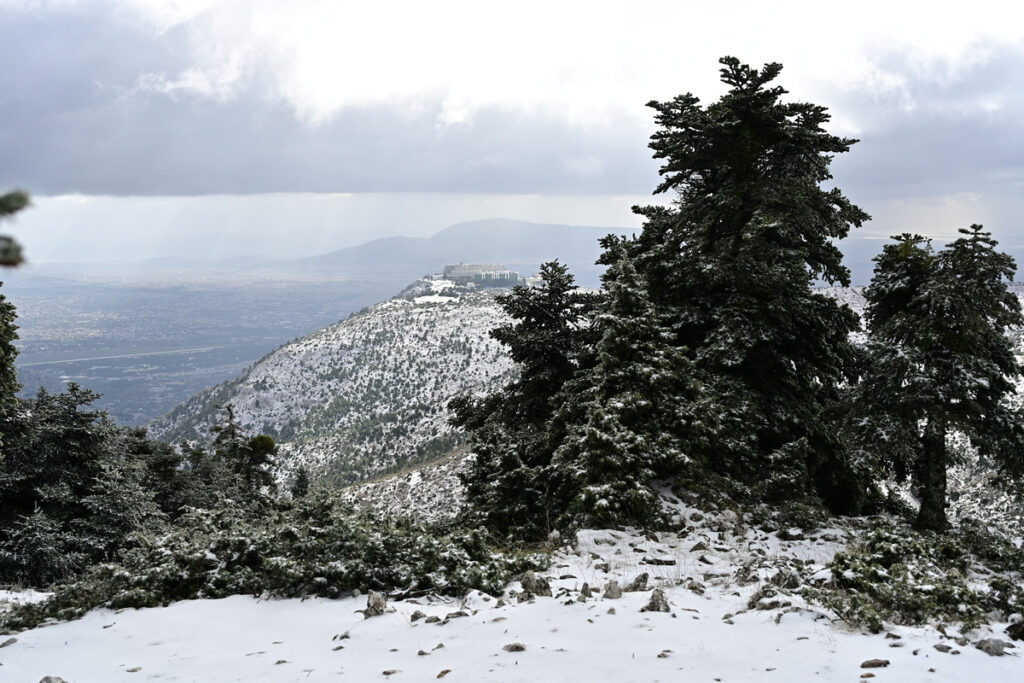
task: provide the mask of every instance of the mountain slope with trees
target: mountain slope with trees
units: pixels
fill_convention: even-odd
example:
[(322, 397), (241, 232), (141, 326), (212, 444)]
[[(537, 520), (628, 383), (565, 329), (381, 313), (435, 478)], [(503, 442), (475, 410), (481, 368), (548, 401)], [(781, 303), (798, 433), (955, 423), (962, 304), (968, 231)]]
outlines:
[(351, 483), (385, 471), (445, 455), (460, 446), (463, 438), (448, 423), (447, 401), (462, 392), (487, 389), (511, 371), (511, 360), (496, 342), (489, 339), (486, 332), (503, 318), (492, 293), (433, 289), (431, 283), (420, 282), (401, 295), (353, 315), (346, 320), (287, 344), (260, 360), (238, 378), (202, 392), (151, 426), (153, 436), (174, 442), (205, 441), (220, 418), (221, 407), (230, 404), (244, 434), (268, 434), (278, 443), (282, 477), (289, 478), (303, 465), (315, 479), (326, 478), (337, 483)]

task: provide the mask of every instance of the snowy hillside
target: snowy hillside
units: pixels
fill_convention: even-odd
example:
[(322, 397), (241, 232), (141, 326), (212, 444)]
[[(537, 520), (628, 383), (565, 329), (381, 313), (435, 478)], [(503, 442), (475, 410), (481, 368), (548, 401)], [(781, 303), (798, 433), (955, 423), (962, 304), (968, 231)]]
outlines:
[(250, 433), (268, 433), (281, 444), (281, 459), (287, 474), (301, 464), (340, 483), (355, 482), (385, 470), (446, 455), (459, 445), (460, 437), (448, 424), (447, 402), (457, 395), (486, 389), (507, 378), (513, 366), (501, 346), (487, 334), (503, 318), (492, 291), (459, 291), (445, 280), (420, 281), (395, 298), (374, 306), (341, 322), (284, 346), (262, 359), (236, 379), (204, 391), (153, 424), (151, 431), (156, 437), (178, 441), (207, 438), (209, 428), (218, 418), (220, 405), (232, 404), (240, 424)]

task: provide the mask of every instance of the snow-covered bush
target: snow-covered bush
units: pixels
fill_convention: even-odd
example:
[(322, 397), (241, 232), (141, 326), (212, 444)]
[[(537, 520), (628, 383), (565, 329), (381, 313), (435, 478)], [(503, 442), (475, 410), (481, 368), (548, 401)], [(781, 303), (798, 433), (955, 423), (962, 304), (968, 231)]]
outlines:
[(15, 629), (31, 627), (49, 618), (72, 619), (95, 607), (151, 607), (186, 599), (223, 597), (240, 594), (292, 597), (307, 596), (338, 597), (352, 590), (429, 590), (458, 595), (470, 589), (498, 593), (517, 572), (542, 565), (539, 556), (508, 557), (491, 552), (485, 534), (477, 530), (455, 531), (442, 535), (410, 522), (375, 519), (354, 514), (329, 493), (317, 492), (297, 502), (293, 508), (275, 511), (260, 519), (250, 519), (244, 507), (228, 503), (215, 510), (192, 510), (184, 515), (173, 530), (161, 536), (141, 540), (138, 546), (126, 552), (120, 562), (96, 565), (81, 580), (58, 588), (52, 598), (41, 604), (24, 606), (0, 618), (0, 627)]
[[(958, 623), (968, 630), (984, 622), (989, 612), (997, 611), (1004, 617), (1021, 610), (1022, 598), (1020, 567), (1024, 566), (1024, 553), (1010, 542), (990, 534), (981, 542), (972, 530), (949, 536), (915, 531), (905, 526), (880, 520), (845, 551), (837, 553), (830, 565), (832, 580), (828, 587), (803, 589), (804, 596), (831, 609), (845, 621), (879, 633), (887, 622), (900, 624)], [(986, 562), (995, 568), (1012, 570), (992, 579), (987, 585), (982, 579)]]

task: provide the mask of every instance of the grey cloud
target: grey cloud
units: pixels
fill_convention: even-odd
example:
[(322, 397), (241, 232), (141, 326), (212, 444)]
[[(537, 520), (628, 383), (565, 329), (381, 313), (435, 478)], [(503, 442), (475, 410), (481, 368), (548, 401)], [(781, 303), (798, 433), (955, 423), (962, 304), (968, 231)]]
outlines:
[[(256, 77), (234, 97), (223, 101), (180, 93), (175, 96), (133, 88), (145, 73), (178, 74), (189, 67), (189, 37), (173, 30), (158, 37), (103, 10), (86, 7), (71, 12), (0, 15), (0, 63), (11, 66), (0, 78), (0, 187), (22, 186), (37, 194), (190, 195), (220, 193), (306, 192), (469, 192), (565, 194), (648, 193), (657, 183), (657, 166), (645, 144), (654, 125), (625, 117), (602, 126), (577, 126), (555, 116), (541, 117), (495, 107), (478, 111), (468, 123), (439, 127), (440, 102), (421, 108), (415, 113), (385, 106), (349, 108), (321, 126), (307, 126)], [(1024, 175), (1024, 94), (1024, 50), (1003, 46), (953, 81), (918, 79), (903, 64), (906, 56), (893, 52), (881, 61), (894, 72), (908, 74), (908, 87), (918, 107), (904, 112), (896, 98), (874, 98), (862, 91), (831, 90), (808, 97), (861, 124), (863, 141), (834, 162), (836, 182), (858, 203), (966, 192), (1019, 193)], [(958, 104), (998, 96), (1007, 104), (1001, 111), (964, 113)]]
[[(861, 142), (834, 163), (837, 180), (869, 198), (932, 197), (963, 193), (1007, 194), (1019, 193), (1024, 187), (1024, 49), (1005, 46), (994, 49), (986, 61), (965, 68), (952, 79), (912, 77), (904, 55), (893, 54), (880, 61), (892, 72), (907, 75), (907, 89), (914, 107), (902, 109), (898, 97), (873, 98), (862, 92), (833, 93), (832, 109), (859, 122), (863, 130)], [(1000, 108), (985, 112), (978, 106), (983, 102), (1000, 102)]]
[(171, 34), (154, 39), (106, 17), (82, 12), (70, 17), (8, 17), (0, 22), (0, 61), (20, 66), (7, 74), (0, 96), (0, 144), (5, 162), (0, 169), (0, 186), (20, 185), (38, 193), (137, 194), (178, 195), (214, 193), (446, 191), (450, 192), (585, 193), (650, 191), (656, 181), (656, 166), (645, 149), (648, 132), (641, 124), (624, 119), (598, 129), (572, 125), (556, 117), (539, 118), (495, 108), (478, 112), (469, 123), (439, 126), (440, 102), (412, 114), (384, 106), (348, 108), (327, 123), (315, 127), (301, 123), (284, 103), (259, 90), (259, 82), (225, 102), (182, 93), (173, 96), (133, 88), (144, 73), (177, 73), (185, 67), (180, 36)]

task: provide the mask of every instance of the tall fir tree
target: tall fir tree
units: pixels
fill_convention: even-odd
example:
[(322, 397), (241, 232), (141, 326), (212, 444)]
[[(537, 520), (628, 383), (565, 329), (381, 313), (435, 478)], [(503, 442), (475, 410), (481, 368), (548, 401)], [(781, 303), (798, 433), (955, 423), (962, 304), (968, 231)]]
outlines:
[(549, 420), (563, 400), (561, 391), (579, 369), (590, 364), (593, 330), (587, 317), (595, 297), (579, 291), (567, 267), (555, 261), (541, 265), (540, 282), (536, 287), (519, 286), (496, 298), (511, 321), (492, 330), (491, 336), (505, 346), (518, 367), (518, 377), (499, 391), (483, 398), (463, 397), (452, 401), (453, 424), (469, 431), (475, 457), (462, 477), (469, 501), (487, 524), (499, 531), (531, 536), (544, 532), (553, 525), (552, 484), (546, 473), (558, 440), (550, 437)]
[[(658, 192), (676, 192), (672, 207), (635, 207), (646, 220), (642, 234), (625, 244), (658, 309), (666, 313), (676, 343), (706, 377), (733, 427), (706, 449), (690, 453), (708, 467), (757, 487), (764, 496), (779, 498), (817, 493), (836, 511), (853, 511), (860, 501), (860, 486), (847, 464), (844, 451), (823, 416), (841, 384), (851, 378), (854, 352), (847, 335), (859, 326), (852, 310), (812, 291), (813, 280), (849, 285), (849, 275), (833, 242), (870, 218), (835, 189), (824, 189), (833, 155), (847, 151), (856, 141), (831, 135), (822, 128), (831, 118), (823, 106), (783, 101), (785, 89), (771, 85), (782, 69), (773, 63), (758, 71), (730, 57), (722, 59), (721, 77), (730, 90), (719, 100), (705, 107), (690, 93), (666, 102), (650, 102), (660, 126), (650, 145), (663, 164)], [(615, 254), (605, 254), (604, 262), (614, 262)]]
[(947, 468), (955, 463), (946, 438), (953, 429), (964, 433), (981, 453), (999, 462), (1007, 474), (1017, 477), (1024, 475), (1024, 419), (1005, 402), (1022, 370), (1006, 332), (1024, 325), (1019, 299), (1007, 289), (1016, 269), (1012, 256), (996, 251), (997, 242), (976, 223), (937, 253), (928, 240), (918, 235), (901, 234), (876, 257), (874, 277), (866, 293), (868, 304), (866, 318), (870, 334), (866, 370), (857, 392), (863, 418), (858, 421), (860, 439), (897, 478), (912, 477), (920, 493), (918, 528), (943, 532), (948, 524), (946, 509)]

